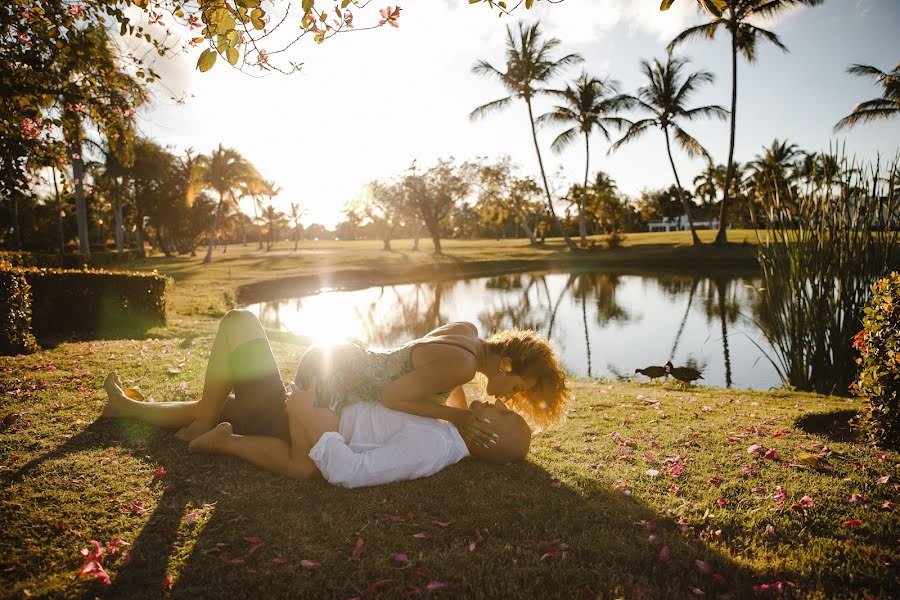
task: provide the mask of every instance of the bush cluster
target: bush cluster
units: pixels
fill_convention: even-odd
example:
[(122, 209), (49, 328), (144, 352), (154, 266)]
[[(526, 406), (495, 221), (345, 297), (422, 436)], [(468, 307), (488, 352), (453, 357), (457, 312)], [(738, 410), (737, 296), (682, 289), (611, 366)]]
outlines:
[(869, 404), (862, 418), (862, 425), (873, 442), (884, 447), (900, 448), (900, 273), (893, 273), (875, 283), (872, 288), (873, 295), (864, 310), (863, 329), (854, 337), (853, 346), (858, 349), (860, 356), (857, 360), (860, 370), (858, 378), (851, 386), (855, 394), (868, 400)]
[(0, 355), (9, 355), (29, 353), (35, 350), (37, 346), (31, 327), (31, 296), (30, 287), (23, 273), (19, 270), (0, 268), (0, 321), (2, 321), (2, 330), (0, 330)]
[[(125, 334), (141, 332), (152, 326), (164, 325), (166, 321), (166, 293), (169, 279), (156, 273), (86, 270), (43, 269), (34, 267), (20, 268), (0, 265), (0, 272), (10, 281), (24, 281), (30, 289), (31, 301), (27, 311), (30, 316), (30, 331), (39, 340), (54, 340), (74, 335), (91, 338), (117, 337)], [(3, 308), (2, 318), (8, 321), (16, 319), (23, 309), (20, 303)], [(4, 290), (8, 287), (4, 278)]]

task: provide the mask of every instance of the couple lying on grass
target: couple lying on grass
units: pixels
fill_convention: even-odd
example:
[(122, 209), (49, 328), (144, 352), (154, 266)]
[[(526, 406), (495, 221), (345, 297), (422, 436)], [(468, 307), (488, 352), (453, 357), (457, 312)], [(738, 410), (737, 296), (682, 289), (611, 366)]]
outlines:
[[(178, 429), (176, 437), (189, 442), (190, 451), (234, 455), (266, 470), (292, 478), (320, 478), (345, 487), (357, 487), (428, 476), (468, 456), (499, 464), (524, 459), (530, 447), (531, 423), (542, 428), (558, 421), (569, 395), (565, 376), (549, 343), (531, 331), (504, 331), (482, 341), (471, 323), (450, 323), (391, 351), (372, 351), (351, 343), (310, 347), (301, 359), (295, 379), (286, 390), (264, 331), (255, 315), (245, 310), (232, 310), (221, 320), (210, 354), (200, 401), (147, 403), (132, 398), (114, 372), (104, 382), (109, 399), (102, 416), (137, 419), (160, 427)], [(486, 393), (496, 401), (467, 403), (462, 385), (472, 380), (478, 372), (487, 377)]]

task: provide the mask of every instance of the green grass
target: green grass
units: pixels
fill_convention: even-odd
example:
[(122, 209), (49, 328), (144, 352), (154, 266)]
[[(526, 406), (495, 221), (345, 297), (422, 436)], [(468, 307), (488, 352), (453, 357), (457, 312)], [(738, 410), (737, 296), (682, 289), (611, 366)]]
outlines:
[[(158, 401), (197, 396), (216, 321), (208, 315), (224, 309), (233, 286), (267, 277), (294, 277), (327, 270), (358, 270), (388, 261), (428, 263), (427, 252), (385, 257), (376, 244), (334, 245), (330, 259), (309, 251), (332, 245), (302, 247), (300, 259), (283, 246), (269, 255), (231, 248), (208, 269), (196, 259), (150, 259), (154, 267), (177, 277), (170, 326), (150, 332), (148, 339), (65, 343), (26, 357), (0, 357), (0, 418), (16, 414), (16, 422), (0, 428), (0, 597), (160, 597), (166, 595), (191, 598), (330, 597), (405, 597), (413, 587), (432, 597), (648, 597), (753, 597), (753, 586), (781, 582), (786, 596), (803, 598), (896, 597), (900, 590), (900, 513), (881, 508), (886, 501), (900, 505), (900, 455), (802, 430), (797, 420), (807, 415), (861, 409), (857, 400), (784, 392), (766, 393), (578, 380), (569, 417), (558, 428), (537, 435), (528, 462), (496, 467), (466, 460), (430, 478), (355, 491), (281, 479), (229, 458), (191, 455), (170, 433), (134, 422), (98, 420), (105, 399), (99, 390), (106, 372), (114, 367), (126, 381)], [(95, 539), (105, 545), (117, 537), (129, 543), (124, 552), (104, 558), (111, 586), (77, 576), (82, 560), (79, 551)], [(448, 255), (482, 262), (542, 252), (506, 242), (494, 256), (487, 244), (447, 242)], [(289, 378), (303, 349), (292, 337), (270, 333), (283, 376)], [(631, 239), (636, 251), (659, 251), (660, 240)], [(746, 452), (754, 444), (778, 450), (775, 460)], [(800, 464), (805, 452), (819, 455), (817, 468)], [(303, 569), (300, 560), (318, 561), (319, 570)], [(360, 537), (364, 546), (358, 560), (350, 558)], [(448, 589), (426, 590), (431, 581), (448, 584)], [(785, 492), (782, 506), (773, 499), (779, 485)], [(790, 509), (808, 495), (813, 506)], [(865, 503), (851, 504), (852, 494), (867, 495)], [(265, 543), (251, 554), (249, 538)], [(423, 530), (433, 536), (425, 541), (412, 537)], [(677, 477), (668, 472), (676, 463), (684, 469)], [(408, 557), (402, 564), (391, 559), (399, 552)], [(853, 518), (863, 522), (859, 527), (842, 525)], [(670, 559), (658, 559), (665, 545)]]

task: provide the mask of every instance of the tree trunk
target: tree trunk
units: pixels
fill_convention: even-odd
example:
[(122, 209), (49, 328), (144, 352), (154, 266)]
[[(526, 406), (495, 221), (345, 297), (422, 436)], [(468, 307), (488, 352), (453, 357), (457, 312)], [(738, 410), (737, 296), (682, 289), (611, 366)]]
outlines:
[(79, 241), (79, 251), (86, 257), (90, 257), (90, 250), (86, 201), (83, 182), (84, 172), (84, 164), (81, 155), (82, 150), (81, 137), (81, 121), (78, 115), (73, 115), (74, 122), (70, 131), (69, 149), (69, 157), (71, 162), (75, 189), (76, 219)]
[(295, 220), (294, 237), (294, 252), (296, 252), (298, 248), (299, 230), (299, 226), (297, 222)]
[(576, 249), (575, 244), (568, 235), (561, 221), (558, 217), (553, 206), (548, 184), (536, 135), (536, 131), (531, 103), (530, 99), (526, 99), (533, 140), (538, 159), (541, 174), (546, 194), (549, 211), (557, 226), (569, 249)]
[(136, 195), (135, 199), (136, 217), (136, 236), (137, 256), (144, 259), (146, 256), (144, 245), (144, 230), (143, 217), (141, 205)]
[(727, 223), (727, 211), (730, 194), (731, 180), (734, 174), (734, 166), (733, 159), (735, 144), (736, 122), (737, 82), (737, 73), (738, 53), (736, 35), (737, 31), (732, 30), (732, 100), (730, 120), (730, 137), (728, 161), (726, 171), (723, 194), (723, 199), (720, 210), (719, 224), (714, 244), (723, 246), (727, 241), (726, 227)]
[(213, 222), (211, 226), (210, 235), (208, 245), (207, 253), (202, 263), (208, 263), (212, 262), (213, 250), (214, 243), (218, 222), (219, 214), (223, 205), (224, 197), (222, 193), (220, 193), (220, 200), (216, 208), (214, 215)]
[(64, 255), (65, 239), (63, 215), (63, 208), (58, 186), (57, 173), (55, 165), (52, 169), (53, 171), (53, 179), (57, 210), (57, 216), (59, 239), (59, 251), (60, 267), (63, 267), (63, 259)]
[(438, 255), (442, 254), (441, 242), (440, 238), (439, 223), (435, 221), (433, 222), (430, 220), (426, 220), (425, 224), (431, 236), (433, 242), (434, 248), (434, 254)]
[(263, 250), (263, 245), (261, 229), (261, 222), (259, 218), (258, 213), (256, 199), (254, 196), (254, 201), (253, 205), (254, 209), (254, 220), (257, 226), (258, 240), (258, 250)]
[(586, 235), (585, 210), (585, 204), (587, 193), (589, 170), (589, 136), (586, 132), (585, 136), (586, 152), (586, 164), (584, 180), (584, 186), (582, 190), (582, 194), (579, 208), (580, 212), (579, 217), (579, 227), (580, 239), (582, 247), (586, 247), (587, 245)]
[(671, 152), (668, 128), (664, 127), (664, 131), (667, 150), (670, 162), (679, 192), (679, 196), (682, 202), (683, 207), (688, 220), (692, 237), (693, 246), (700, 246), (702, 243), (697, 234), (694, 226), (689, 204), (682, 188), (677, 172)]
[(419, 251), (420, 229), (421, 225), (419, 221), (416, 220), (412, 228), (413, 244), (412, 251)]
[(124, 248), (123, 223), (123, 219), (120, 187), (118, 178), (114, 178), (114, 232), (116, 243), (116, 247), (117, 253), (122, 253)]
[(14, 234), (14, 243), (16, 251), (21, 249), (21, 242), (19, 218), (18, 202), (19, 192), (14, 190), (11, 196), (12, 214)]

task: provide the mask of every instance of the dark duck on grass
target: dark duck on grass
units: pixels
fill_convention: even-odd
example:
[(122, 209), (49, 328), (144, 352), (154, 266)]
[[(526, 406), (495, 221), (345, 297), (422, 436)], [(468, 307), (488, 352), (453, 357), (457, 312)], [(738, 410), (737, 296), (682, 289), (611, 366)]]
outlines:
[(665, 364), (665, 369), (667, 373), (672, 375), (676, 379), (688, 385), (692, 384), (693, 381), (699, 379), (703, 379), (701, 372), (697, 369), (690, 367), (675, 367), (670, 361)]
[(635, 369), (635, 374), (642, 374), (653, 380), (663, 377), (667, 376), (668, 372), (666, 368), (661, 366), (656, 366), (652, 365), (644, 368)]

